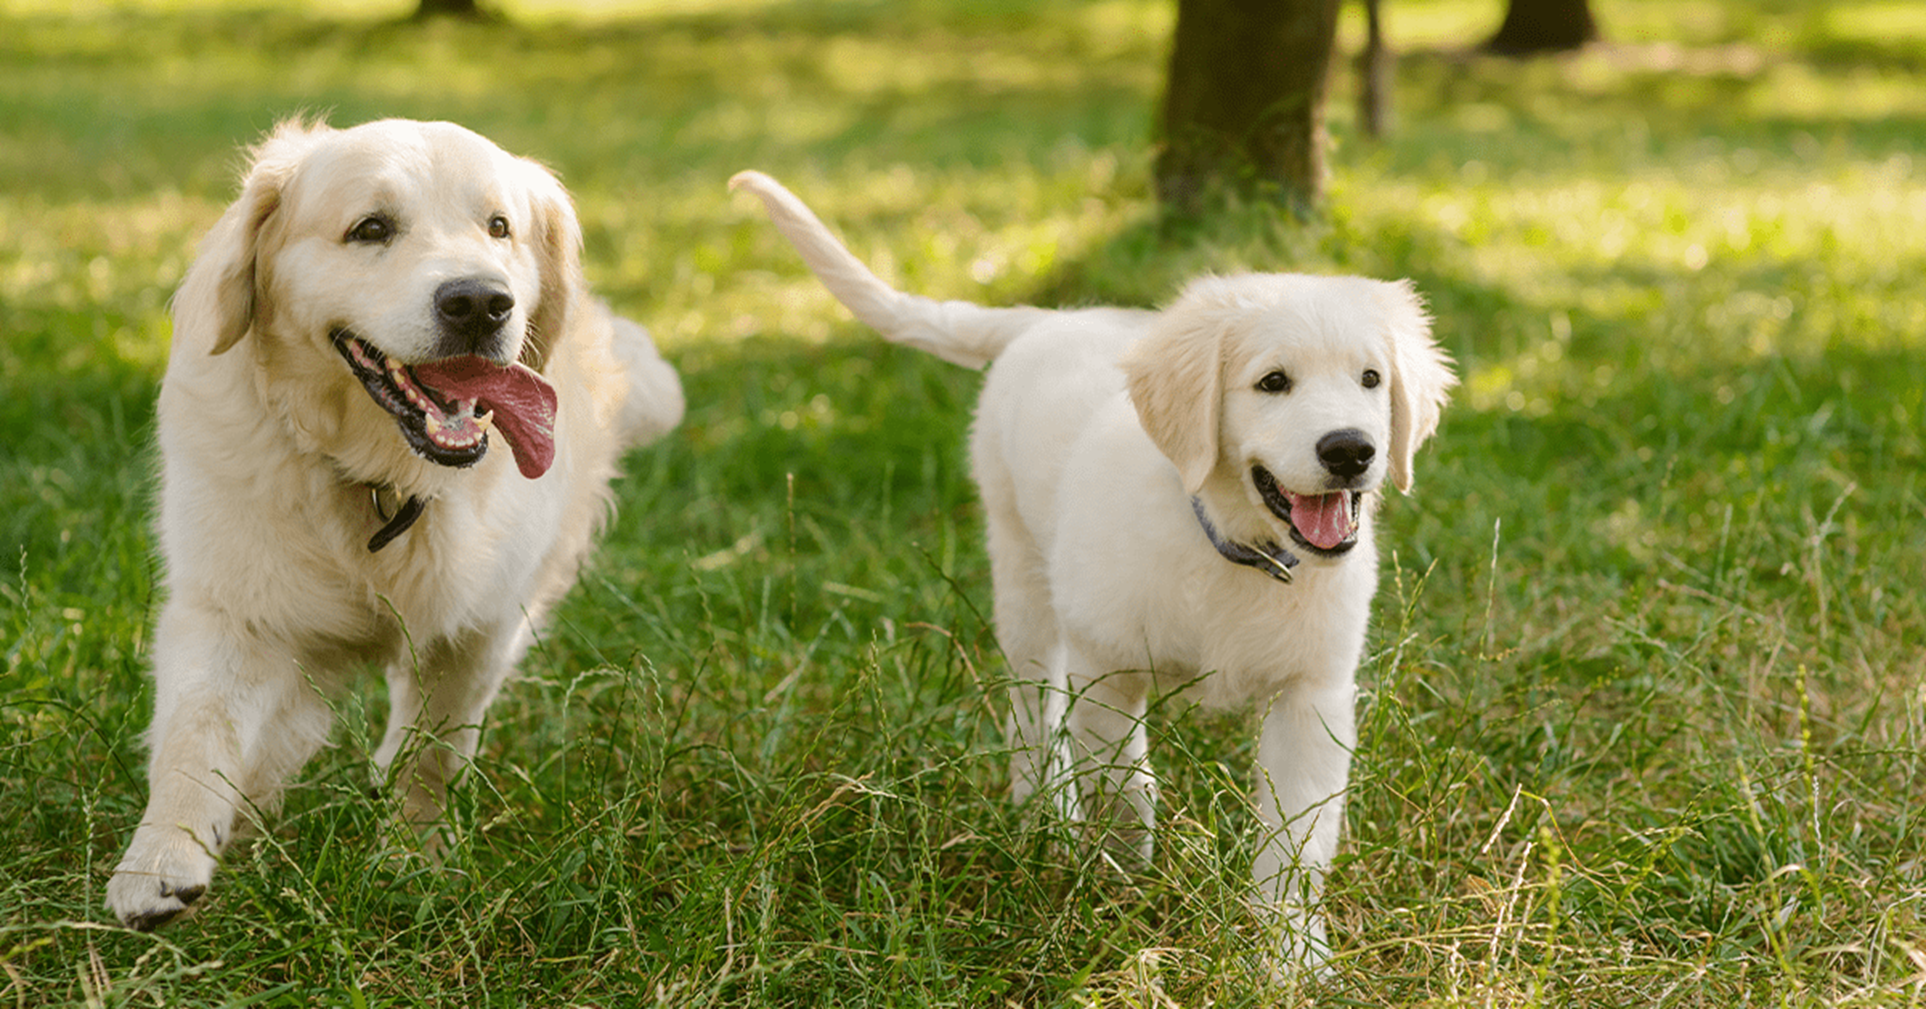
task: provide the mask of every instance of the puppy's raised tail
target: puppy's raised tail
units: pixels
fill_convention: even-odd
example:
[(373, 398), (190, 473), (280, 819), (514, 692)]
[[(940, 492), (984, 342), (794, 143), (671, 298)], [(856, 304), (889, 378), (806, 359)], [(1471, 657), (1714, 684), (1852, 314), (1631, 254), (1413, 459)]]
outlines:
[(981, 368), (1000, 353), (1016, 336), (1049, 314), (1048, 310), (1028, 307), (994, 308), (961, 301), (937, 301), (895, 290), (859, 261), (803, 202), (774, 179), (757, 171), (742, 171), (730, 179), (730, 190), (745, 190), (760, 198), (774, 223), (830, 292), (859, 318), (890, 341), (924, 350), (945, 360), (971, 368)]

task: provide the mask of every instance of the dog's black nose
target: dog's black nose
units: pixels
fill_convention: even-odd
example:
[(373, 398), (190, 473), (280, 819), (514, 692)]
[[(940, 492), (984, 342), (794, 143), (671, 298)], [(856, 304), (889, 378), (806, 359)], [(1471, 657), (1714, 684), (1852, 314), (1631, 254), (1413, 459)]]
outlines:
[(1360, 475), (1368, 469), (1375, 455), (1375, 447), (1362, 431), (1355, 429), (1342, 429), (1325, 434), (1317, 443), (1316, 448), (1319, 459), (1329, 473), (1341, 478), (1350, 478)]
[(475, 343), (497, 332), (508, 319), (516, 303), (511, 293), (498, 284), (471, 278), (445, 282), (436, 289), (434, 300), (437, 316), (445, 331), (458, 339)]

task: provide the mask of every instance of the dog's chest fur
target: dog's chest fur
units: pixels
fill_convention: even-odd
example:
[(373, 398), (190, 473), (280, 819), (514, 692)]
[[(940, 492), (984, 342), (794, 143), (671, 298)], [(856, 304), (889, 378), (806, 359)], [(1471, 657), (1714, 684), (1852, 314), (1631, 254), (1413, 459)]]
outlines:
[[(161, 534), (172, 569), (169, 588), (302, 651), (370, 658), (391, 657), (410, 640), (426, 643), (502, 617), (503, 601), (525, 599), (561, 516), (541, 514), (546, 498), (517, 477), (505, 450), (469, 470), (441, 475), (448, 491), (429, 500), (421, 519), (378, 553), (368, 550), (369, 539), (384, 523), (381, 511), (395, 508), (400, 492), (375, 486), (344, 475), (338, 462), (306, 453), (259, 403), (250, 376), (219, 391), (185, 379), (162, 391), (162, 437), (169, 442)], [(219, 425), (168, 423), (170, 413), (230, 411), (242, 422)], [(227, 460), (236, 456), (250, 460), (242, 481)], [(209, 430), (224, 432), (219, 442), (205, 436)]]

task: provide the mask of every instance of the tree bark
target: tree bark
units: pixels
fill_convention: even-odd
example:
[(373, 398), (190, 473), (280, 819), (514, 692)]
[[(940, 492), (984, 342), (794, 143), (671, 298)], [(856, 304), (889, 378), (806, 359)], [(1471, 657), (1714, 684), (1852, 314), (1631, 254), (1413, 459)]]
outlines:
[(1394, 59), (1384, 41), (1381, 19), (1380, 0), (1364, 0), (1367, 23), (1367, 40), (1358, 62), (1359, 81), (1358, 112), (1359, 129), (1363, 136), (1372, 139), (1380, 139), (1390, 131), (1392, 123), (1392, 87)]
[(1339, 0), (1180, 0), (1161, 123), (1162, 145), (1155, 167), (1158, 195), (1166, 210), (1182, 215), (1197, 214), (1209, 194), (1222, 190), (1276, 198), (1304, 212), (1315, 208), (1323, 198), (1326, 143), (1324, 111), (1329, 66), (1334, 45)]
[(418, 0), (418, 5), (414, 15), (414, 20), (424, 20), (435, 17), (448, 16), (479, 20), (485, 19), (489, 16), (479, 5), (479, 0)]
[(1483, 46), (1485, 51), (1501, 55), (1518, 56), (1577, 49), (1600, 38), (1600, 32), (1587, 0), (1509, 0), (1506, 15), (1499, 29)]

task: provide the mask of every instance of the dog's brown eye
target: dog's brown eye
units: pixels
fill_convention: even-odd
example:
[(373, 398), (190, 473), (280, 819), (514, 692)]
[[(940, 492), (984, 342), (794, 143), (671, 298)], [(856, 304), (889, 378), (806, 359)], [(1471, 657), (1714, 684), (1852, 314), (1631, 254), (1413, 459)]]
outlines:
[(1288, 375), (1281, 371), (1273, 371), (1263, 376), (1256, 385), (1256, 390), (1267, 393), (1281, 393), (1289, 391), (1292, 384)]
[(1378, 371), (1368, 369), (1363, 372), (1361, 379), (1362, 386), (1367, 389), (1372, 389), (1378, 387), (1382, 381)]
[(347, 235), (347, 240), (352, 242), (380, 244), (385, 243), (393, 237), (395, 228), (392, 221), (384, 216), (374, 215), (363, 219), (354, 225)]
[(510, 233), (510, 225), (505, 216), (497, 215), (489, 220), (489, 235), (494, 238), (501, 239), (509, 237)]

